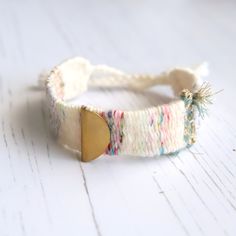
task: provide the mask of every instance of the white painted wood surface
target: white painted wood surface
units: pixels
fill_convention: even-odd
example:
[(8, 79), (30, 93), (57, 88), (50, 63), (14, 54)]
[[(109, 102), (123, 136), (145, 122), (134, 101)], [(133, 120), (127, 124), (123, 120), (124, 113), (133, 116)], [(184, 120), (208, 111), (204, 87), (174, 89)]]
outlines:
[[(99, 235), (99, 236), (132, 235), (236, 235), (236, 111), (235, 100), (236, 76), (235, 72), (236, 64), (236, 2), (232, 0), (224, 1), (146, 1), (142, 0), (116, 1), (36, 0), (32, 1), (0, 0), (0, 192), (0, 236)], [(145, 72), (156, 73), (175, 65), (191, 65), (207, 59), (210, 63), (211, 74), (209, 80), (216, 90), (224, 88), (224, 92), (216, 96), (210, 117), (205, 120), (199, 134), (198, 144), (174, 157), (157, 157), (151, 158), (129, 157), (104, 157), (90, 163), (80, 163), (77, 157), (58, 146), (49, 134), (43, 109), (43, 93), (32, 88), (37, 82), (37, 77), (41, 70), (49, 68), (67, 58), (76, 55), (87, 57), (94, 63), (105, 63), (130, 72)], [(112, 107), (138, 108), (158, 102), (155, 94), (134, 94), (122, 91), (102, 93), (98, 91), (85, 94), (80, 101)]]

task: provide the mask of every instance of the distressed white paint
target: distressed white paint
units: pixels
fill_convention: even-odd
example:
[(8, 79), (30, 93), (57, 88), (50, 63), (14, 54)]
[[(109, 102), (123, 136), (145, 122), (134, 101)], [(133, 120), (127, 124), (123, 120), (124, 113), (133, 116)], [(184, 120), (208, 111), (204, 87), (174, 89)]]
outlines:
[[(236, 129), (235, 120), (236, 108), (235, 104), (236, 18), (236, 4), (234, 0), (222, 1), (131, 1), (78, 1), (74, 0), (62, 1), (51, 0), (19, 1), (5, 1), (1, 0), (0, 5), (0, 189), (0, 235), (18, 236), (57, 235), (103, 235), (236, 235)], [(211, 74), (209, 78), (216, 90), (223, 88), (224, 92), (216, 96), (210, 118), (206, 119), (200, 131), (198, 144), (174, 157), (141, 158), (137, 157), (105, 157), (90, 163), (80, 163), (77, 157), (59, 147), (49, 135), (43, 110), (43, 93), (30, 87), (36, 84), (37, 76), (43, 69), (47, 69), (64, 59), (76, 55), (87, 57), (94, 63), (105, 63), (130, 72), (149, 72), (156, 73), (174, 65), (190, 65), (207, 59), (210, 63)], [(102, 93), (98, 91), (85, 94), (80, 101), (110, 107), (139, 108), (161, 101), (154, 93), (137, 95), (123, 91)]]

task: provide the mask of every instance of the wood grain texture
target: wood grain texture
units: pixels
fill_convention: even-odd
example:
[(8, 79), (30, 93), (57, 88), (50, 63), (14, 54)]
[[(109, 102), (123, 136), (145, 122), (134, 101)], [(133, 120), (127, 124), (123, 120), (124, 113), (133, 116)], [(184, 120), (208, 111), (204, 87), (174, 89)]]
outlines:
[[(183, 1), (146, 1), (142, 0), (116, 1), (80, 1), (72, 0), (64, 1), (48, 0), (2, 1), (0, 3), (0, 236), (99, 235), (99, 236), (132, 235), (236, 235), (236, 116), (235, 96), (236, 26), (236, 1)], [(214, 86), (215, 90), (224, 89), (222, 93), (217, 95), (209, 117), (204, 122), (199, 132), (197, 144), (175, 156), (147, 158), (133, 157), (104, 157), (90, 163), (80, 163), (77, 157), (57, 145), (48, 132), (46, 115), (44, 111), (44, 94), (33, 87), (37, 82), (37, 77), (41, 70), (49, 68), (67, 58), (76, 55), (86, 57), (94, 63), (102, 63), (117, 67), (129, 72), (144, 72), (157, 73), (174, 65), (191, 65), (206, 60), (210, 62), (211, 73), (209, 80)], [(76, 102), (97, 105), (135, 109), (167, 101), (164, 96), (158, 96), (153, 92), (138, 94), (125, 91), (104, 91), (89, 91)]]

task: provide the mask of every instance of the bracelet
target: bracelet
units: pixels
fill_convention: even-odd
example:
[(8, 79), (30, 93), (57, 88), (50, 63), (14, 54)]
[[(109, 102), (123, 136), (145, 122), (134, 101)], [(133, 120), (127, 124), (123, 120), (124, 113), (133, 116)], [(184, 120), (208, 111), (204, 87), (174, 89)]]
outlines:
[[(174, 68), (158, 75), (131, 75), (105, 65), (92, 65), (88, 60), (77, 57), (66, 61), (54, 67), (48, 75), (45, 82), (46, 90), (46, 95), (50, 119), (50, 126), (54, 135), (60, 144), (73, 151), (81, 153), (81, 160), (87, 162), (95, 159), (103, 154), (114, 155), (122, 155), (151, 156), (176, 153), (182, 149), (191, 145), (196, 141), (196, 127), (197, 117), (203, 117), (207, 110), (207, 106), (211, 101), (212, 92), (208, 83), (203, 83), (201, 77), (207, 75), (207, 69), (205, 63), (194, 69), (188, 68)], [(175, 100), (167, 104), (151, 107), (141, 110), (130, 111), (111, 109), (113, 110), (105, 110), (90, 106), (80, 106), (72, 104), (68, 104), (68, 100), (84, 92), (90, 87), (119, 87), (139, 90), (148, 88), (155, 85), (170, 85), (176, 98)]]

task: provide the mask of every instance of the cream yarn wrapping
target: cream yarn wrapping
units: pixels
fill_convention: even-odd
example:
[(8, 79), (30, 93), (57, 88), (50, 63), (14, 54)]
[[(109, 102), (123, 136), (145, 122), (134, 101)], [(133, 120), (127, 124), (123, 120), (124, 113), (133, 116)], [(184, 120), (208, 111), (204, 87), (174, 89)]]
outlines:
[[(205, 63), (195, 68), (174, 68), (159, 75), (131, 75), (105, 65), (93, 65), (87, 60), (79, 57), (68, 60), (57, 66), (47, 75), (41, 77), (41, 85), (46, 80), (46, 86), (48, 106), (50, 115), (50, 125), (55, 136), (62, 145), (76, 152), (80, 152), (81, 146), (80, 111), (81, 107), (67, 103), (66, 101), (84, 92), (90, 87), (122, 87), (140, 90), (148, 88), (155, 85), (168, 85), (172, 88), (177, 100), (168, 104), (135, 111), (123, 111), (124, 117), (122, 130), (123, 134), (123, 139), (118, 154), (123, 154), (145, 156), (152, 156), (158, 154), (173, 153), (187, 146), (184, 137), (186, 110), (184, 101), (178, 97), (180, 93), (183, 89), (187, 89), (193, 92), (199, 89), (202, 84), (201, 77), (208, 75), (207, 66)], [(101, 113), (103, 109), (92, 107), (87, 108), (93, 111)], [(163, 118), (162, 124), (158, 121), (159, 116)]]

